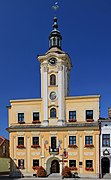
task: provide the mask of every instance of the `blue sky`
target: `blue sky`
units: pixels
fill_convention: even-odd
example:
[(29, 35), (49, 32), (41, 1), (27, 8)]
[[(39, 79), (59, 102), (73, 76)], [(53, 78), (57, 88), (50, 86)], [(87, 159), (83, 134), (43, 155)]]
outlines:
[[(8, 125), (8, 115), (6, 106), (9, 105), (10, 99), (33, 98), (40, 97), (40, 78), (39, 63), (36, 59), (37, 54), (44, 54), (48, 49), (48, 38), (52, 28), (54, 13), (51, 7), (56, 1), (52, 0), (0, 0), (0, 135), (1, 135), (7, 138), (9, 133), (5, 130)], [(60, 7), (57, 13), (59, 29), (63, 38), (62, 45), (62, 49), (70, 55), (73, 66), (71, 71), (70, 86), (70, 95), (88, 95), (99, 94), (101, 95), (100, 106), (101, 117), (107, 117), (107, 110), (111, 105), (111, 78), (110, 74), (111, 70), (111, 0), (58, 0), (59, 5)]]

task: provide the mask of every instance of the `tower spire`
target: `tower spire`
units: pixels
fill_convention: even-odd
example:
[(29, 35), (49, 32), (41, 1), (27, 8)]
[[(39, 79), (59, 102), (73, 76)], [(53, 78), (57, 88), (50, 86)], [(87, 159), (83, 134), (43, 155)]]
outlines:
[[(53, 29), (51, 33), (50, 32), (49, 41), (49, 49), (53, 47), (57, 47), (57, 48), (61, 49), (61, 45), (62, 37), (59, 31), (58, 30), (57, 18), (55, 15), (54, 17)], [(59, 7), (57, 1), (54, 6), (51, 7), (56, 11)]]

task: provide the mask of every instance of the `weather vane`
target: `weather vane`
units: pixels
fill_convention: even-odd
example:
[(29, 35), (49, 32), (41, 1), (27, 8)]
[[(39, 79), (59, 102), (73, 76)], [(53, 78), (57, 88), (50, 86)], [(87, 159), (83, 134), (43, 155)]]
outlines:
[(56, 11), (59, 9), (58, 2), (55, 2), (55, 3), (52, 7), (53, 10)]

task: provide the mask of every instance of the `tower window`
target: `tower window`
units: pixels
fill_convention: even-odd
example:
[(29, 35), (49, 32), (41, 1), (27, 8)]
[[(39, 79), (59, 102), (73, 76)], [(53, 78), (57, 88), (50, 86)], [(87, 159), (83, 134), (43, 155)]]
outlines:
[(50, 85), (56, 85), (56, 77), (53, 73), (50, 77)]
[(50, 116), (51, 118), (55, 118), (56, 116), (56, 109), (54, 108), (53, 107), (50, 111)]
[(53, 46), (57, 45), (56, 44), (56, 38), (54, 36), (53, 41)]

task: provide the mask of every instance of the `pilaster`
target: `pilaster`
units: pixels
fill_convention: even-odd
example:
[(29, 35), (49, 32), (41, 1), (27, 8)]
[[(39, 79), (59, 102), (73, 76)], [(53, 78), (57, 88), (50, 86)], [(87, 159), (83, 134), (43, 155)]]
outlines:
[(59, 105), (58, 112), (58, 125), (63, 125), (64, 123), (64, 112), (63, 108), (64, 100), (64, 90), (63, 86), (64, 88), (63, 74), (63, 67), (64, 66), (60, 65), (58, 67), (58, 107)]
[(43, 124), (44, 126), (48, 126), (49, 123), (48, 118), (48, 68), (46, 64), (44, 67), (44, 117)]

